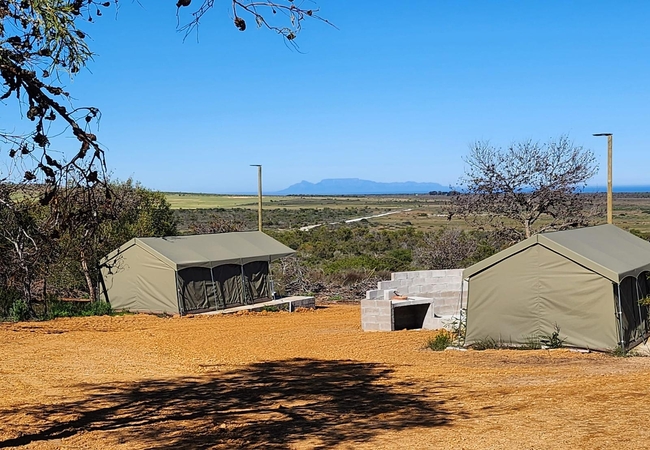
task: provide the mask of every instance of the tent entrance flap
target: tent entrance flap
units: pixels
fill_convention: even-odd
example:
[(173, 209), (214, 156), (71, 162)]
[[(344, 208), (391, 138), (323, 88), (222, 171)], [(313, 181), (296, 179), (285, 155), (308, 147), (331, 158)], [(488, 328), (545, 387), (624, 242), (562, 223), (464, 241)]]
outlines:
[(190, 267), (177, 272), (178, 287), (180, 304), (181, 304), (184, 312), (204, 311), (216, 308), (214, 284), (212, 278), (210, 269), (198, 267)]
[(267, 301), (271, 296), (269, 284), (269, 263), (266, 261), (255, 261), (245, 264), (243, 267), (244, 279), (244, 287), (245, 285), (247, 299), (254, 303), (260, 301)]
[(217, 303), (216, 308), (221, 309), (243, 305), (245, 300), (241, 279), (242, 270), (240, 265), (236, 264), (227, 264), (218, 266), (212, 268), (212, 274), (215, 284), (216, 297)]
[(647, 272), (643, 272), (638, 278), (630, 277), (626, 277), (619, 285), (618, 292), (621, 294), (619, 298), (621, 310), (620, 319), (622, 323), (622, 344), (627, 347), (631, 344), (645, 339), (648, 335), (648, 331), (650, 327), (648, 310), (648, 306), (642, 305), (640, 301), (646, 297), (649, 289), (647, 276)]

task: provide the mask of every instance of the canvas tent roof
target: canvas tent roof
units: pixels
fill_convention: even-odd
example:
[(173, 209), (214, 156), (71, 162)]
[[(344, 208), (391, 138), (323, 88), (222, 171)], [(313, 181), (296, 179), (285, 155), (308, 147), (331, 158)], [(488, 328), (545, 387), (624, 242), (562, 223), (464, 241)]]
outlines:
[(260, 231), (252, 231), (201, 235), (166, 237), (135, 238), (125, 244), (102, 260), (102, 264), (114, 258), (135, 245), (140, 247), (157, 257), (175, 270), (179, 270), (189, 267), (205, 267), (210, 268), (226, 264), (244, 264), (254, 261), (272, 261), (295, 253), (293, 250)]
[(623, 279), (629, 276), (637, 277), (641, 272), (650, 270), (650, 243), (610, 224), (564, 231), (546, 233), (535, 235), (464, 270), (463, 278), (467, 279), (509, 257), (534, 245), (539, 244), (587, 268), (616, 283), (620, 283)]

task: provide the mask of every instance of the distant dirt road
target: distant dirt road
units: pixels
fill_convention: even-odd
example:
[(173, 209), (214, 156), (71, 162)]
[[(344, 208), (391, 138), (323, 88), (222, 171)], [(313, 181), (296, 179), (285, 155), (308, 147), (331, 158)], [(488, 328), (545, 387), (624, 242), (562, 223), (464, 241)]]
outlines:
[(504, 351), (432, 352), (422, 347), (435, 332), (407, 331), (388, 333), (365, 333), (360, 330), (358, 306), (334, 305), (314, 311), (166, 319), (146, 315), (56, 320), (47, 323), (0, 324), (0, 448), (59, 449), (131, 449), (210, 448), (309, 449), (313, 448), (458, 449), (627, 449), (647, 447), (650, 438), (645, 412), (650, 402), (650, 358), (617, 358), (596, 354), (579, 354), (566, 351)]

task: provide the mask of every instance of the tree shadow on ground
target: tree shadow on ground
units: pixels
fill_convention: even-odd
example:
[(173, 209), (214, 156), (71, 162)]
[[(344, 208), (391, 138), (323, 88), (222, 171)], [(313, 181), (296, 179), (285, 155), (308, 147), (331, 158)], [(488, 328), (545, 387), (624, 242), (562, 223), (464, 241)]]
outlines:
[[(88, 394), (85, 398), (52, 405), (23, 405), (18, 410), (0, 411), (0, 417), (6, 431), (20, 433), (17, 437), (0, 442), (0, 447), (27, 445), (32, 443), (71, 437), (81, 433), (101, 432), (104, 442), (131, 443), (148, 448), (251, 448), (286, 449), (296, 443), (308, 443), (311, 448), (328, 448), (337, 444), (367, 442), (380, 433), (418, 427), (428, 428), (449, 425), (455, 418), (466, 417), (462, 411), (451, 411), (439, 392), (445, 388), (435, 382), (427, 382), (425, 386), (392, 377), (393, 370), (379, 364), (334, 360), (291, 359), (281, 361), (254, 363), (237, 370), (211, 373), (202, 377), (145, 381), (86, 387)], [(20, 429), (24, 423), (31, 423), (28, 428)]]

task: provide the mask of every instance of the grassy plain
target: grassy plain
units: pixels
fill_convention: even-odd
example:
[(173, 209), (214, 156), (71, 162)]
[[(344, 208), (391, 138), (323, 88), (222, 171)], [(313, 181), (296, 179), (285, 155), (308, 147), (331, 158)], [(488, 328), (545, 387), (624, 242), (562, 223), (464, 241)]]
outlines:
[[(356, 208), (368, 207), (382, 209), (418, 207), (431, 204), (444, 204), (446, 196), (387, 196), (370, 195), (366, 196), (263, 196), (263, 209), (270, 209), (285, 208), (289, 209), (312, 208), (321, 208), (328, 207), (333, 209)], [(258, 196), (207, 194), (175, 193), (165, 193), (168, 201), (173, 209), (245, 208), (258, 209)]]
[[(370, 195), (366, 196), (263, 196), (263, 210), (287, 210), (287, 212), (310, 209), (317, 209), (352, 210), (347, 220), (362, 217), (353, 212), (363, 209), (368, 216), (390, 212), (397, 213), (366, 219), (370, 222), (390, 229), (411, 226), (423, 230), (429, 230), (451, 225), (463, 228), (468, 226), (463, 220), (456, 218), (448, 220), (448, 196), (410, 195)], [(614, 196), (614, 223), (625, 229), (636, 229), (645, 233), (650, 233), (650, 193), (621, 193)], [(257, 196), (241, 196), (200, 194), (166, 193), (167, 198), (174, 209), (190, 210), (195, 209), (240, 208), (257, 210)], [(605, 223), (606, 219), (604, 214), (597, 218), (599, 223)]]

